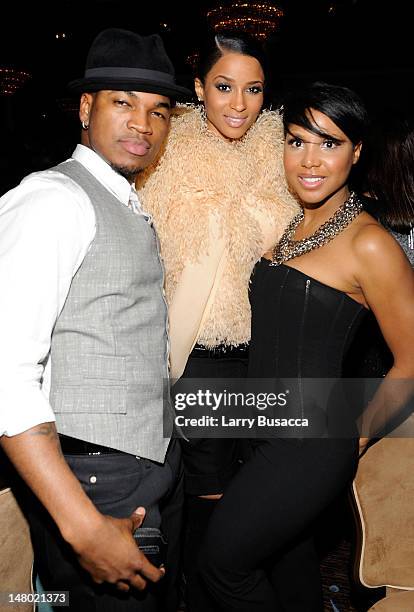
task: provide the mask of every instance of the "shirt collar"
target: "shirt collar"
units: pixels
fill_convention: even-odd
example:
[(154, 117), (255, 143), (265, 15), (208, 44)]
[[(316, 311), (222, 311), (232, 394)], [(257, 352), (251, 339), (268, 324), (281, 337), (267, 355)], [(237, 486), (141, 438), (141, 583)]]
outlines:
[(90, 148), (80, 144), (78, 144), (71, 157), (79, 162), (89, 171), (93, 174), (96, 179), (100, 182), (119, 200), (126, 205), (128, 204), (132, 186), (127, 180), (114, 170), (111, 167), (108, 163)]

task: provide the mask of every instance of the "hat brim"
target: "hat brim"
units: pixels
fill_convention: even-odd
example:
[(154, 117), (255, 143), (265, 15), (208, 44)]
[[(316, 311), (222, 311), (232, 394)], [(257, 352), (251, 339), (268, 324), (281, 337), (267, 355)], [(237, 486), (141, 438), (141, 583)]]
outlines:
[(189, 89), (173, 84), (166, 84), (144, 79), (140, 80), (116, 79), (105, 78), (105, 79), (82, 78), (72, 81), (68, 84), (68, 88), (75, 93), (93, 93), (102, 90), (131, 91), (138, 91), (163, 95), (178, 100), (185, 100), (193, 97), (193, 93)]

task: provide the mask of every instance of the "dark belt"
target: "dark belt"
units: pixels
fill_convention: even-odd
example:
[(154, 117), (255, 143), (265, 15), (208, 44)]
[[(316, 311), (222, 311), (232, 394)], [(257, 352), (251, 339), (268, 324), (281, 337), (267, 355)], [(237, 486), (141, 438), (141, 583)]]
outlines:
[(89, 455), (112, 454), (125, 454), (121, 451), (108, 447), (95, 444), (78, 439), (66, 436), (60, 434), (59, 437), (63, 454), (74, 455)]
[(209, 348), (196, 344), (193, 349), (191, 355), (193, 357), (225, 358), (248, 358), (249, 350), (249, 344), (242, 344), (234, 346), (219, 345)]

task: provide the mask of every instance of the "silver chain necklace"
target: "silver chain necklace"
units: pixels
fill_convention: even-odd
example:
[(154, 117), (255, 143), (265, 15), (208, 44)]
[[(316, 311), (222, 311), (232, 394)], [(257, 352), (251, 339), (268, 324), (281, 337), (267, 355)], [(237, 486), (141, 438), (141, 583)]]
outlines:
[(361, 213), (363, 206), (361, 202), (357, 197), (355, 192), (351, 192), (348, 198), (327, 221), (322, 224), (313, 234), (300, 240), (293, 240), (296, 228), (304, 218), (303, 210), (294, 217), (283, 234), (280, 240), (273, 249), (272, 261), (270, 265), (277, 266), (293, 258), (298, 257), (324, 245), (330, 241), (341, 232)]

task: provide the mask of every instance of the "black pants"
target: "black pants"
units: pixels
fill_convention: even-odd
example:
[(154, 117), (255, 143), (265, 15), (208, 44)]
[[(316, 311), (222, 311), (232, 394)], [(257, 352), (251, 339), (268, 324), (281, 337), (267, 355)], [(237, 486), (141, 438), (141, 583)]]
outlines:
[(119, 518), (127, 517), (140, 505), (147, 509), (144, 526), (162, 528), (169, 541), (168, 557), (166, 563), (167, 573), (165, 579), (141, 592), (134, 589), (124, 595), (111, 585), (96, 585), (80, 566), (70, 546), (65, 543), (48, 513), (33, 495), (25, 491), (23, 497), (23, 503), (30, 524), (37, 571), (44, 589), (54, 591), (69, 591), (70, 610), (78, 612), (177, 612), (178, 578), (180, 551), (179, 543), (182, 512), (182, 475), (179, 442), (173, 441), (170, 445), (164, 465), (122, 453), (96, 456), (80, 455), (65, 455), (65, 459), (100, 512)]
[[(185, 478), (185, 492), (190, 495), (222, 494), (225, 487), (237, 470), (245, 451), (245, 441), (232, 438), (203, 439), (198, 437), (182, 442), (182, 448)], [(247, 374), (247, 352), (245, 357), (231, 357), (231, 350), (228, 357), (213, 357), (207, 356), (199, 357), (195, 349), (190, 356), (182, 378), (192, 378), (227, 379), (245, 378)], [(175, 393), (179, 387), (179, 383), (172, 388)]]
[(233, 478), (211, 517), (199, 563), (201, 575), (216, 603), (215, 610), (230, 612), (275, 612), (279, 610), (291, 612), (319, 612), (323, 609), (318, 560), (312, 542), (312, 529), (315, 519), (352, 480), (357, 465), (357, 441), (348, 439), (336, 440), (321, 439), (293, 440), (272, 439), (255, 441), (252, 455)]
[[(186, 586), (186, 600), (188, 612), (215, 612), (216, 606), (199, 577), (198, 562), (200, 548), (206, 534), (209, 518), (217, 503), (217, 501), (201, 499), (197, 496), (223, 493), (247, 454), (249, 445), (246, 440), (227, 439), (193, 439), (188, 442), (182, 440), (182, 446), (185, 477), (185, 490), (184, 559), (184, 570)], [(202, 356), (194, 350), (188, 361), (183, 377), (188, 378), (209, 378), (213, 379), (244, 378), (247, 373), (247, 355), (236, 356), (229, 351), (228, 356)]]

